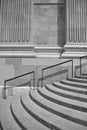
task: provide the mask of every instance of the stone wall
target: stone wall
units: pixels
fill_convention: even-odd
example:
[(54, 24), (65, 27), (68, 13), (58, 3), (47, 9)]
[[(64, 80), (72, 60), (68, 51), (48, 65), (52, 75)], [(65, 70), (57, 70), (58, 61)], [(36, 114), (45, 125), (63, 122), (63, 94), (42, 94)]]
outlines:
[(57, 4), (53, 5), (48, 4), (50, 3), (47, 4), (46, 2), (45, 6), (42, 2), (42, 4), (34, 4), (33, 9), (33, 18), (32, 33), (33, 36), (32, 37), (33, 42), (38, 43), (36, 44), (41, 46), (43, 45), (47, 45), (56, 46), (57, 44)]
[[(68, 59), (62, 59), (58, 60), (58, 58), (54, 58), (55, 57), (51, 58), (0, 58), (0, 86), (3, 86), (4, 85), (4, 81), (8, 79), (12, 78), (16, 76), (23, 75), (21, 74), (27, 73), (31, 71), (35, 70), (36, 75), (35, 79), (36, 83), (37, 86), (37, 82), (40, 77), (41, 79), (42, 73), (41, 75), (42, 69), (42, 68), (53, 65), (66, 61)], [(48, 76), (48, 78), (44, 81), (50, 82), (56, 80), (54, 79), (58, 80), (65, 78), (66, 78), (67, 74), (67, 69), (69, 69), (69, 67), (71, 72), (71, 64), (72, 63), (68, 63), (62, 66), (52, 68), (46, 71), (44, 71), (44, 76)], [(32, 75), (27, 75), (27, 76), (19, 78), (18, 79), (7, 82), (7, 86), (11, 86), (13, 87), (21, 84), (25, 82), (29, 82), (27, 81), (32, 80)], [(71, 73), (70, 71), (70, 75), (71, 77)]]
[(44, 0), (46, 1), (40, 0), (36, 0), (36, 1), (34, 0), (33, 5), (33, 16), (32, 33), (32, 40), (34, 43), (38, 43), (36, 45), (44, 46), (42, 45), (49, 46), (58, 46), (56, 45), (63, 46), (65, 44), (66, 40), (66, 18), (65, 20), (66, 15), (65, 2), (64, 0), (60, 1), (61, 0), (53, 0), (55, 1), (49, 0)]
[(23, 43), (27, 43), (32, 42), (34, 45), (39, 46), (55, 46), (59, 45), (60, 46), (65, 44), (66, 40), (66, 22), (65, 15), (66, 17), (65, 4), (65, 0), (1, 0), (0, 15), (0, 40), (3, 44), (4, 42), (9, 43), (17, 42), (16, 43), (16, 44), (19, 42)]

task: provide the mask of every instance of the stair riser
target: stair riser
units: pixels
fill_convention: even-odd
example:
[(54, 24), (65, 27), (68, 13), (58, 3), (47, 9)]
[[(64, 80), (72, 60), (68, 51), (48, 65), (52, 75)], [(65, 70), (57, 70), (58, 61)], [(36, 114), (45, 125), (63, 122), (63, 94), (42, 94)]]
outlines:
[(83, 79), (87, 79), (87, 77), (85, 75), (84, 77), (80, 76), (74, 76), (77, 78)]
[(49, 88), (45, 86), (46, 89), (51, 92), (57, 95), (67, 98), (80, 101), (85, 102), (87, 102), (87, 99), (74, 96), (62, 93), (58, 92), (59, 91), (55, 91), (51, 89), (49, 89)]
[(11, 113), (14, 119), (21, 128), (23, 130), (27, 130), (27, 128), (25, 128), (21, 122), (20, 122), (16, 116), (16, 113), (15, 115), (14, 111), (12, 107), (12, 103), (10, 106)]
[(81, 107), (67, 103), (61, 101), (57, 99), (54, 99), (40, 92), (39, 93), (40, 95), (49, 100), (60, 105), (64, 106), (65, 107), (72, 108), (72, 109), (84, 112), (87, 112), (87, 108)]
[[(24, 103), (22, 100), (22, 97), (21, 99), (21, 103), (24, 109), (34, 118), (41, 123), (47, 127), (51, 129), (52, 127), (50, 123), (41, 118), (33, 112), (28, 108), (27, 109), (27, 105), (26, 107)], [(59, 130), (60, 130), (60, 129), (59, 128)]]
[(82, 83), (87, 83), (87, 81), (83, 80), (85, 81), (81, 80), (75, 79), (77, 80), (73, 79), (68, 79), (69, 81)]
[[(48, 105), (42, 103), (35, 98), (34, 99), (34, 95), (33, 97), (31, 93), (31, 97), (34, 102), (41, 107), (48, 111), (49, 111), (54, 114), (59, 116), (68, 120), (82, 125), (87, 126), (87, 121), (84, 121), (70, 116), (55, 110), (52, 108), (48, 106), (50, 105), (46, 106)], [(42, 93), (40, 91), (37, 92)]]
[(82, 94), (87, 95), (87, 92), (78, 90), (66, 88), (55, 84), (53, 82), (54, 87), (56, 87), (60, 89), (66, 90), (71, 92), (78, 93)]
[(75, 84), (71, 83), (67, 83), (63, 81), (60, 81), (61, 84), (62, 82), (62, 84), (71, 86), (76, 87), (83, 88), (87, 89), (87, 86), (82, 85), (78, 84), (73, 83)]
[(81, 74), (84, 76), (87, 76), (87, 74), (85, 73)]

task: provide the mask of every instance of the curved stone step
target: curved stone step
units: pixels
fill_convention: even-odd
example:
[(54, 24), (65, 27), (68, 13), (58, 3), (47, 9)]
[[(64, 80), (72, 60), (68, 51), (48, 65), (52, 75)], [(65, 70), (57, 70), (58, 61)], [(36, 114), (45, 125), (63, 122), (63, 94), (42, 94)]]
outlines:
[(36, 120), (30, 115), (26, 112), (21, 103), (20, 99), (18, 99), (16, 100), (11, 103), (11, 108), (12, 114), (16, 122), (18, 123), (22, 130), (49, 130), (49, 129), (40, 123)]
[(87, 73), (82, 73), (83, 76), (87, 76)]
[(62, 83), (58, 82), (54, 82), (53, 84), (54, 86), (62, 89), (65, 90), (73, 92), (87, 95), (87, 89), (82, 88), (84, 89), (81, 88), (78, 88), (77, 86), (77, 88), (72, 86), (66, 85)]
[[(71, 108), (75, 110), (82, 111), (80, 112), (85, 112), (86, 114), (87, 110), (87, 103), (82, 102), (70, 99), (62, 97), (62, 96), (57, 95), (50, 92), (45, 89), (44, 91), (46, 92), (42, 93), (44, 92), (39, 93), (44, 97), (50, 100), (50, 98), (52, 102), (53, 101), (56, 103), (65, 107)], [(48, 97), (48, 95), (49, 95), (49, 96)]]
[(66, 90), (63, 90), (62, 87), (55, 87), (52, 85), (46, 85), (45, 88), (49, 91), (57, 95), (67, 98), (80, 101), (85, 102), (87, 102), (87, 95), (82, 94), (78, 93), (71, 92)]
[(74, 78), (70, 78), (72, 79), (68, 79), (68, 81), (76, 82), (83, 83), (87, 83), (87, 79)]
[(29, 113), (35, 118), (43, 124), (47, 125), (50, 129), (55, 130), (78, 130), (76, 129), (83, 130), (87, 130), (87, 127), (81, 125), (65, 119), (58, 116), (44, 109), (32, 101), (30, 97), (28, 96), (24, 97), (22, 97), (22, 103), (26, 111)]
[(31, 95), (30, 95), (33, 101), (40, 106), (48, 111), (52, 112), (54, 114), (66, 119), (79, 124), (87, 127), (87, 114), (86, 114), (82, 112), (80, 112), (76, 110), (70, 109), (72, 108), (65, 107), (61, 105), (54, 103), (56, 102), (51, 102), (51, 99), (50, 101), (45, 98), (41, 95), (40, 96), (40, 92), (43, 93), (43, 89), (38, 89), (38, 93), (37, 90), (33, 91), (31, 91)]
[[(83, 89), (86, 89), (87, 92), (87, 83), (75, 82), (74, 81), (73, 82), (69, 80), (62, 80), (62, 81), (60, 81), (60, 83), (64, 84), (64, 85), (69, 85), (71, 87), (72, 86), (72, 87), (81, 88), (83, 90)], [(73, 80), (73, 79), (72, 79)]]
[(3, 130), (21, 130), (21, 129), (15, 121), (11, 113), (10, 108), (10, 104), (12, 100), (12, 98), (8, 98), (10, 99), (6, 99), (4, 102), (3, 101), (1, 105), (0, 103), (0, 113), (1, 123)]
[(87, 76), (85, 75), (79, 75), (74, 77), (82, 79), (87, 79)]

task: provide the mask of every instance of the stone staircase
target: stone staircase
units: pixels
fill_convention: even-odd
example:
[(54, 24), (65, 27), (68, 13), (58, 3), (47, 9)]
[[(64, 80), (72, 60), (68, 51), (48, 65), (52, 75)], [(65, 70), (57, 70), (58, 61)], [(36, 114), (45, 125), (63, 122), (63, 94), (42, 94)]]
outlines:
[(79, 76), (74, 77), (76, 78), (64, 80), (54, 82), (53, 84), (48, 84), (43, 88), (38, 87), (36, 90), (31, 89), (24, 94), (18, 96), (18, 95), (8, 97), (6, 100), (2, 99), (0, 99), (0, 130), (51, 130), (79, 130), (87, 130), (87, 75), (85, 74)]

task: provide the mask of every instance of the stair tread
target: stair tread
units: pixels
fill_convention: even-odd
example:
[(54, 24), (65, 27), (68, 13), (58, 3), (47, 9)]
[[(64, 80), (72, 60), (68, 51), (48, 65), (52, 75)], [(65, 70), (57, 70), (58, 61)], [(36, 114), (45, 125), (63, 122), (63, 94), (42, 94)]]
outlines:
[[(87, 109), (87, 103), (78, 101), (76, 100), (71, 99), (62, 97), (62, 96), (52, 94), (54, 93), (49, 93), (54, 96), (51, 97), (55, 96), (53, 97), (57, 96), (55, 97), (60, 101), (74, 105), (81, 107), (83, 107)], [(48, 86), (50, 88), (53, 86), (51, 85), (45, 85)]]
[(65, 96), (68, 95), (79, 98), (82, 98), (87, 101), (87, 95), (82, 94), (78, 93), (71, 92), (66, 90), (61, 89), (57, 87), (54, 87), (52, 84), (50, 88), (50, 85), (45, 85), (48, 86), (52, 91), (64, 94)]
[(82, 73), (82, 75), (87, 76), (87, 73)]
[[(70, 109), (72, 108), (65, 107), (63, 106), (50, 101), (46, 98), (42, 97), (36, 90), (33, 92), (31, 90), (31, 95), (37, 103), (38, 101), (40, 105), (41, 103), (41, 106), (45, 107), (46, 110), (48, 106), (50, 112), (50, 108), (51, 109), (55, 111), (56, 111), (56, 115), (58, 111), (58, 114), (58, 115), (64, 118), (65, 116), (65, 120), (66, 119), (70, 120), (71, 117), (72, 118), (74, 119), (71, 119), (71, 121), (75, 120), (74, 121), (76, 120), (77, 122), (78, 119), (83, 120), (82, 123), (84, 121), (86, 121), (85, 123), (87, 124), (87, 118), (87, 114), (86, 114), (82, 112), (80, 112), (76, 110)], [(42, 89), (37, 90), (40, 91), (40, 92), (45, 94), (50, 97), (54, 97), (54, 94), (52, 95), (51, 96), (49, 92), (46, 93), (46, 89), (44, 88)], [(62, 114), (59, 115), (60, 112)], [(81, 121), (79, 122), (80, 123), (81, 123)]]
[(11, 113), (10, 108), (10, 102), (12, 101), (7, 99), (6, 101), (0, 104), (0, 114), (1, 122), (3, 129), (4, 130), (21, 130), (17, 123), (15, 121)]
[(87, 76), (85, 75), (79, 75), (74, 77), (78, 78), (82, 78), (87, 79)]
[(26, 128), (28, 130), (49, 130), (49, 129), (40, 123), (36, 120), (30, 115), (26, 112), (21, 103), (20, 99), (17, 100), (12, 103), (12, 109), (15, 115), (19, 121), (20, 121), (24, 128)]
[(64, 84), (59, 82), (54, 82), (54, 84), (59, 85), (62, 87), (63, 87), (75, 90), (85, 92), (86, 94), (87, 90), (87, 89), (83, 88), (80, 88), (67, 85)]
[[(42, 122), (46, 121), (46, 123), (47, 121), (50, 126), (51, 124), (50, 128), (51, 126), (51, 130), (53, 126), (57, 128), (55, 130), (58, 129), (58, 128), (64, 130), (62, 129), (67, 130), (71, 130), (69, 129), (74, 130), (78, 129), (81, 130), (86, 130), (87, 128), (87, 127), (85, 127), (79, 124), (74, 123), (58, 116), (53, 114), (54, 113), (49, 112), (45, 110), (41, 107), (34, 103), (29, 97), (30, 96), (25, 96), (27, 97), (22, 97), (22, 100), (23, 102), (27, 108), (29, 110), (36, 115), (41, 118)], [(68, 127), (67, 125), (68, 123)]]
[[(71, 84), (72, 86), (75, 85), (77, 88), (80, 88), (81, 87), (81, 89), (86, 89), (87, 90), (87, 83), (75, 82), (74, 81), (73, 82), (69, 80), (62, 80), (62, 81), (60, 81), (61, 83), (67, 83), (67, 84)], [(79, 85), (79, 87), (78, 86)], [(76, 85), (77, 85), (77, 86)], [(85, 87), (85, 88), (84, 88)]]
[(68, 81), (72, 81), (76, 83), (76, 82), (80, 83), (78, 82), (82, 83), (80, 82), (85, 83), (87, 83), (87, 79), (82, 79), (78, 78), (74, 77), (76, 78), (68, 79)]

